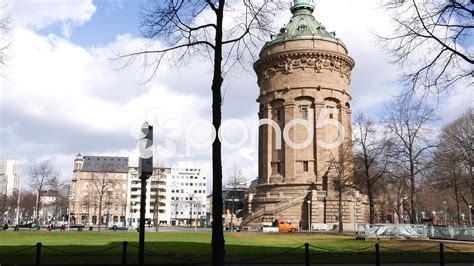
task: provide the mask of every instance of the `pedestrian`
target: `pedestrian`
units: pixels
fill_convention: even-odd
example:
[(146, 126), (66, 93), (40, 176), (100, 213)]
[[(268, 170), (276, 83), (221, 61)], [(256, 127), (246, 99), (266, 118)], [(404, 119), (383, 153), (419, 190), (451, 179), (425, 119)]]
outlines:
[(63, 223), (60, 228), (61, 231), (65, 231), (65, 224)]

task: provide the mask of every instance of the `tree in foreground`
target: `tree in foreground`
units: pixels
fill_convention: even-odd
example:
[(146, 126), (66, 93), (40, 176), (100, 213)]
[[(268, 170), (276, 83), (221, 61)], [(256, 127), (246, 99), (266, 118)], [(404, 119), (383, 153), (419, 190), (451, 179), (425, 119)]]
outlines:
[(404, 78), (409, 84), (411, 88), (410, 92), (413, 92), (419, 88), (425, 92), (438, 94), (444, 90), (451, 89), (458, 85), (469, 89), (474, 83), (472, 77), (473, 73), (474, 55), (472, 48), (472, 36), (474, 36), (474, 0), (383, 0), (382, 5), (391, 15), (394, 26), (389, 35), (379, 37), (380, 42), (393, 57), (395, 62), (400, 65), (404, 73)]
[[(267, 35), (270, 25), (276, 11), (284, 7), (280, 1), (252, 0), (244, 0), (236, 6), (225, 0), (175, 0), (161, 1), (155, 0), (142, 10), (140, 28), (143, 36), (148, 39), (156, 39), (162, 41), (165, 48), (150, 49), (146, 47), (142, 50), (121, 55), (117, 59), (126, 59), (126, 64), (130, 64), (136, 59), (141, 59), (145, 67), (152, 67), (154, 75), (163, 59), (173, 58), (172, 62), (184, 64), (192, 56), (200, 56), (209, 60), (213, 69), (213, 75), (211, 87), (212, 97), (212, 123), (217, 132), (221, 125), (222, 94), (221, 89), (224, 80), (224, 76), (234, 65), (245, 63), (246, 56), (252, 56), (258, 50), (263, 42), (261, 38)], [(225, 253), (222, 218), (223, 209), (222, 202), (222, 176), (221, 143), (217, 137), (212, 144), (213, 205), (212, 242), (212, 265), (223, 265)]]
[(45, 160), (36, 164), (30, 165), (29, 173), (31, 180), (31, 184), (30, 182), (31, 189), (35, 192), (37, 197), (36, 202), (35, 223), (39, 223), (39, 209), (41, 205), (41, 199), (43, 192), (49, 188), (56, 173), (53, 168), (52, 164), (49, 160)]
[(416, 223), (416, 187), (423, 173), (425, 173), (429, 166), (429, 155), (435, 145), (432, 139), (433, 133), (430, 126), (435, 119), (434, 109), (422, 102), (421, 100), (409, 96), (404, 99), (399, 99), (394, 101), (386, 107), (386, 111), (383, 116), (383, 122), (387, 135), (390, 139), (390, 153), (389, 158), (393, 166), (390, 175), (397, 177), (397, 179), (405, 179), (409, 185), (410, 205), (410, 209), (409, 214), (411, 223)]
[(370, 224), (375, 224), (375, 199), (387, 170), (388, 163), (387, 156), (387, 148), (389, 145), (389, 141), (385, 138), (379, 136), (374, 123), (370, 118), (362, 114), (356, 116), (353, 133), (354, 153), (353, 157), (354, 163), (354, 173), (356, 181), (361, 190), (367, 193), (369, 204), (369, 220)]

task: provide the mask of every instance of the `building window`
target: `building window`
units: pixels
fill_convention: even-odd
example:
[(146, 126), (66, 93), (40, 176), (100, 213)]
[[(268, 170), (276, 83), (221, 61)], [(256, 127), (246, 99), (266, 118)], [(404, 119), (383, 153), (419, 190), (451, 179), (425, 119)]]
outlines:
[(303, 170), (304, 172), (308, 172), (309, 170), (308, 161), (303, 161)]
[(306, 107), (302, 107), (302, 115), (303, 119), (308, 119), (308, 107), (304, 106)]
[(333, 119), (334, 118), (334, 114), (333, 111), (334, 113), (334, 108), (332, 107), (328, 107), (329, 115), (329, 119)]

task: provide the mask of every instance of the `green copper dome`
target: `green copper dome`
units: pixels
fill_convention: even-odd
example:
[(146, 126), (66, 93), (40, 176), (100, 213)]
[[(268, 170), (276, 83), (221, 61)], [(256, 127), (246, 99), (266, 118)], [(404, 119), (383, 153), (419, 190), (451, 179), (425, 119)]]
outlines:
[(343, 45), (343, 44), (339, 39), (335, 37), (335, 32), (328, 32), (324, 26), (314, 18), (313, 14), (314, 8), (314, 0), (293, 0), (293, 3), (290, 8), (293, 15), (288, 23), (281, 28), (279, 34), (271, 36), (271, 41), (266, 44), (268, 45), (283, 41), (302, 39), (319, 39), (331, 41)]

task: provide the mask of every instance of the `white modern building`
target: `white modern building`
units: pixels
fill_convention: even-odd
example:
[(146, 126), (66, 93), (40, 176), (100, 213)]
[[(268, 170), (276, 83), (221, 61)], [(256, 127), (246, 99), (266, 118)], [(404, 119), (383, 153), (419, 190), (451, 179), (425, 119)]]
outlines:
[(178, 162), (177, 166), (171, 168), (171, 178), (170, 187), (166, 188), (171, 191), (170, 195), (171, 207), (171, 225), (196, 225), (200, 226), (205, 224), (206, 214), (207, 180), (208, 181), (207, 177), (199, 167), (195, 167), (192, 162)]
[(20, 178), (19, 172), (20, 166), (20, 161), (16, 160), (0, 160), (0, 195), (12, 196), (15, 191), (18, 191)]
[[(170, 190), (168, 189), (170, 180), (170, 168), (154, 168), (153, 175), (147, 180), (146, 193), (146, 212), (145, 214), (146, 224), (150, 225), (154, 225), (157, 223), (160, 225), (170, 225)], [(127, 209), (126, 216), (128, 220), (128, 224), (135, 228), (139, 225), (140, 211), (141, 180), (139, 180), (138, 167), (129, 167), (128, 180), (128, 186), (129, 190), (127, 194)]]

